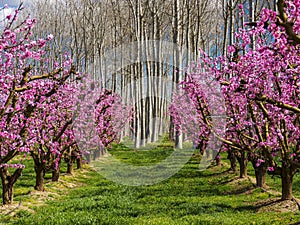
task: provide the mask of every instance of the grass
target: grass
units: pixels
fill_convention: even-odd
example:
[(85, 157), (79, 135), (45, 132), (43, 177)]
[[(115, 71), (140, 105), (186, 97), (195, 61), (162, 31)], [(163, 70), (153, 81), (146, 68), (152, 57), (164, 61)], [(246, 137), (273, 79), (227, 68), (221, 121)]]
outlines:
[[(295, 224), (300, 221), (300, 213), (287, 212), (283, 213), (273, 212), (257, 212), (259, 206), (257, 202), (270, 198), (277, 197), (258, 189), (254, 189), (252, 184), (246, 179), (236, 181), (236, 174), (226, 173), (227, 167), (212, 167), (202, 172), (198, 171), (199, 163), (199, 157), (192, 157), (188, 163), (176, 174), (170, 178), (154, 185), (148, 186), (127, 186), (118, 184), (104, 178), (101, 174), (90, 169), (82, 171), (76, 171), (77, 176), (62, 176), (62, 181), (54, 184), (49, 181), (46, 185), (47, 191), (51, 191), (54, 198), (49, 200), (45, 200), (44, 205), (35, 205), (36, 201), (24, 196), (34, 184), (32, 167), (27, 167), (24, 174), (18, 182), (15, 189), (15, 202), (22, 198), (24, 203), (32, 201), (27, 207), (33, 211), (20, 210), (12, 217), (2, 217), (2, 222), (9, 224), (90, 224), (167, 224), (190, 224), (291, 224)], [(118, 144), (110, 152), (113, 156), (124, 162), (136, 165), (151, 165), (169, 156), (172, 152), (172, 143), (164, 141), (162, 145), (148, 150), (135, 151)], [(268, 184), (274, 189), (280, 187), (280, 179), (268, 177)], [(300, 197), (299, 176), (295, 176), (294, 195)], [(66, 189), (65, 183), (75, 183), (79, 185), (73, 189)], [(252, 176), (253, 172), (249, 164), (249, 172)]]

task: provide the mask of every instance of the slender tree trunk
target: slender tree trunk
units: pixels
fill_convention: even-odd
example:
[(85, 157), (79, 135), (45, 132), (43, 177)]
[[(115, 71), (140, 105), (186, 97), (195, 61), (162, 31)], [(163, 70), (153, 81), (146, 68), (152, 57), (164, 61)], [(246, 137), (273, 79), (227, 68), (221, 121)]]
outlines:
[(105, 147), (100, 147), (100, 157), (106, 155), (107, 153), (107, 151)]
[(13, 187), (18, 178), (20, 177), (23, 169), (20, 168), (16, 169), (12, 176), (11, 174), (10, 174), (7, 168), (0, 168), (0, 174), (2, 182), (2, 197), (3, 205), (11, 204), (13, 201)]
[(220, 159), (219, 154), (215, 159), (217, 167), (218, 166), (222, 165), (221, 164), (221, 157)]
[(234, 172), (235, 172), (237, 171), (236, 158), (234, 154), (233, 154), (231, 150), (228, 150), (228, 155), (227, 159), (228, 158), (230, 162), (230, 170)]
[(174, 125), (173, 118), (174, 117), (170, 116), (169, 131), (169, 140), (174, 141), (175, 141), (174, 132), (175, 128)]
[(2, 197), (3, 205), (10, 204), (13, 202), (13, 186), (12, 184), (8, 182), (7, 184), (4, 184), (4, 182), (2, 179)]
[(245, 160), (241, 160), (240, 163), (240, 178), (244, 178), (247, 177), (247, 161)]
[(81, 156), (80, 158), (76, 158), (76, 163), (77, 169), (82, 169), (82, 161)]
[(239, 161), (240, 173), (240, 178), (244, 178), (247, 177), (247, 167), (248, 161), (246, 157), (244, 152), (241, 152), (241, 156), (239, 157), (237, 157), (238, 163)]
[(182, 149), (183, 147), (183, 136), (181, 132), (180, 134), (177, 130), (176, 132), (175, 141), (175, 147), (179, 149)]
[(234, 15), (235, 17), (234, 12), (234, 0), (229, 0), (230, 14), (229, 12), (230, 16), (230, 22), (229, 20), (230, 24), (229, 33), (230, 36), (229, 41), (229, 45), (233, 45), (234, 43), (234, 37), (235, 29), (234, 22), (235, 20)]
[(99, 146), (93, 153), (93, 160), (96, 160), (100, 158), (101, 150), (100, 151)]
[(34, 189), (38, 191), (43, 191), (45, 190), (44, 185), (44, 181), (45, 171), (43, 167), (39, 165), (35, 165), (34, 167), (36, 175), (36, 183)]
[(265, 188), (266, 186), (266, 169), (262, 167), (259, 167), (255, 169), (256, 182), (256, 186), (259, 187)]
[(67, 173), (69, 174), (73, 174), (74, 170), (74, 164), (75, 158), (72, 156), (71, 156), (67, 163)]
[(282, 195), (281, 200), (291, 200), (293, 197), (292, 189), (293, 175), (294, 175), (290, 168), (283, 165), (282, 168), (281, 178), (282, 184)]
[[(255, 21), (255, 11), (254, 0), (249, 0), (249, 9), (250, 17), (250, 21), (253, 22)], [(251, 49), (252, 47), (254, 51), (255, 49), (255, 45), (256, 47), (255, 42), (255, 37), (254, 39), (251, 35), (250, 39), (251, 37)]]
[(59, 180), (60, 172), (60, 163), (59, 161), (57, 168), (54, 167), (52, 171), (52, 180), (53, 182), (57, 182)]
[(52, 172), (52, 180), (53, 182), (57, 182), (59, 179), (60, 174), (59, 167), (58, 169), (54, 169)]

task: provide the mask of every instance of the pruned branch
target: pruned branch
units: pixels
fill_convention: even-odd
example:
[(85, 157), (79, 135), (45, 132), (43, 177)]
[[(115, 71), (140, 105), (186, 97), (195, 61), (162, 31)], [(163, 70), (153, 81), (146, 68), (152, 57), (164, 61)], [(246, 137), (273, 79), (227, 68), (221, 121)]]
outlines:
[(255, 100), (260, 101), (264, 101), (268, 103), (276, 106), (280, 108), (289, 110), (295, 113), (300, 113), (300, 108), (296, 107), (290, 105), (273, 99), (269, 98), (265, 95), (261, 95), (263, 96), (259, 96), (255, 98)]

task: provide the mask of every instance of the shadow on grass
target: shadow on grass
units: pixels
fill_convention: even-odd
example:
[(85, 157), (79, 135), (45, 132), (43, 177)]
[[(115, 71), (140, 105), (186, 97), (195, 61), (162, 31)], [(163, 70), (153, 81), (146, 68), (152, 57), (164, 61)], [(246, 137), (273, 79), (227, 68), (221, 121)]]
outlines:
[[(231, 171), (233, 170), (228, 169), (227, 170), (219, 172), (209, 173), (204, 172), (206, 171), (201, 171), (200, 174), (200, 176), (205, 177), (216, 177), (224, 175), (235, 174), (235, 172)], [(212, 166), (211, 168), (213, 168)]]
[(225, 194), (234, 195), (245, 194), (249, 194), (256, 189), (252, 186), (243, 186), (245, 187), (241, 187), (228, 192), (225, 192)]
[(280, 199), (275, 199), (277, 200), (273, 199), (271, 199), (267, 202), (263, 202), (256, 205), (257, 208), (265, 207), (271, 205), (282, 202), (284, 202)]

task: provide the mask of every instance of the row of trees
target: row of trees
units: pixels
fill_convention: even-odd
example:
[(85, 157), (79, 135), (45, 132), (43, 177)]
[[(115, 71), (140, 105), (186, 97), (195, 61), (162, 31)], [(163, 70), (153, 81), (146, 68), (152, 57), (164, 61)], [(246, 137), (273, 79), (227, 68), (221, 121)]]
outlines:
[[(66, 50), (70, 52), (76, 66), (90, 73), (102, 82), (102, 86), (119, 94), (127, 105), (134, 101), (135, 113), (135, 118), (132, 122), (131, 126), (134, 130), (128, 130), (124, 135), (131, 135), (135, 142), (135, 148), (157, 140), (159, 135), (168, 132), (170, 119), (166, 114), (172, 93), (183, 74), (174, 72), (188, 65), (191, 60), (198, 57), (197, 49), (201, 48), (216, 54), (223, 51), (222, 31), (223, 15), (222, 8), (225, 3), (221, 1), (197, 0), (188, 1), (184, 0), (168, 1), (147, 0), (139, 1), (130, 0), (120, 1), (109, 0), (101, 1), (83, 0), (79, 1), (69, 0), (62, 0), (50, 1), (36, 0), (31, 2), (35, 10), (30, 13), (37, 17), (40, 22), (35, 28), (34, 33), (37, 37), (43, 36), (45, 31), (56, 34), (56, 38), (50, 47), (53, 55), (59, 56)], [(164, 41), (175, 44), (172, 50), (172, 57), (163, 55)], [(185, 49), (191, 52), (186, 58), (180, 58), (180, 54)], [(175, 138), (172, 124), (171, 127), (171, 138)], [(228, 6), (223, 14), (228, 14)], [(128, 43), (136, 43), (129, 46)], [(175, 85), (167, 85), (174, 82)], [(153, 42), (146, 42), (153, 39)]]
[[(6, 16), (3, 31), (0, 37), (0, 47), (2, 56), (0, 61), (0, 175), (2, 182), (2, 194), (3, 204), (11, 204), (13, 199), (13, 186), (22, 173), (24, 166), (23, 161), (27, 155), (31, 156), (34, 162), (34, 167), (36, 175), (36, 181), (35, 190), (44, 191), (44, 177), (46, 172), (52, 171), (52, 180), (57, 181), (59, 177), (59, 167), (62, 160), (68, 162), (68, 172), (72, 172), (73, 163), (76, 159), (80, 162), (84, 155), (100, 147), (105, 147), (118, 138), (118, 131), (130, 118), (130, 108), (122, 106), (119, 96), (98, 86), (100, 85), (88, 76), (78, 73), (69, 54), (63, 54), (60, 59), (50, 58), (46, 46), (52, 42), (53, 35), (48, 35), (44, 38), (34, 39), (32, 31), (37, 19), (28, 18), (17, 23), (20, 12), (23, 8), (22, 3), (13, 13)], [(79, 128), (84, 127), (94, 127), (95, 132), (92, 134)], [(87, 120), (80, 115), (87, 115), (87, 110), (91, 117)], [(113, 129), (116, 125), (118, 129)]]
[[(135, 117), (130, 126), (122, 135), (134, 138), (136, 148), (143, 146), (147, 143), (157, 141), (160, 134), (169, 132), (170, 138), (175, 140), (178, 148), (182, 148), (182, 136), (176, 135), (174, 127), (173, 118), (168, 116), (167, 111), (172, 94), (180, 80), (186, 76), (182, 69), (198, 58), (200, 48), (206, 51), (208, 55), (215, 56), (227, 53), (227, 45), (235, 43), (234, 33), (244, 26), (244, 22), (251, 22), (256, 21), (262, 8), (275, 8), (274, 0), (213, 0), (178, 0), (174, 1), (154, 0), (144, 0), (140, 1), (128, 0), (123, 1), (107, 0), (102, 1), (80, 0), (57, 0), (53, 1), (41, 0), (33, 0), (27, 10), (38, 19), (39, 23), (33, 31), (36, 38), (42, 37), (48, 32), (55, 34), (57, 38), (49, 46), (52, 57), (60, 59), (63, 52), (69, 51), (76, 68), (92, 74), (95, 79), (101, 80), (101, 86), (118, 93), (126, 105), (134, 101)], [(170, 55), (164, 55), (166, 42), (174, 44)], [(238, 4), (244, 4), (247, 14), (239, 15)], [(136, 43), (131, 45), (127, 43)]]
[[(22, 162), (12, 165), (10, 160), (19, 159), (20, 153), (30, 154), (34, 159), (37, 178), (36, 189), (43, 190), (44, 173), (52, 169), (54, 180), (58, 178), (59, 164), (64, 157), (71, 167), (74, 160), (86, 153), (80, 150), (94, 150), (97, 143), (106, 146), (117, 138), (119, 129), (131, 116), (131, 109), (121, 104), (121, 97), (127, 106), (132, 101), (135, 114), (131, 124), (132, 132), (128, 131), (123, 135), (132, 135), (136, 147), (157, 140), (159, 134), (169, 131), (171, 138), (176, 139), (177, 147), (181, 147), (180, 129), (187, 120), (181, 119), (182, 112), (189, 108), (187, 115), (200, 128), (187, 133), (204, 150), (212, 132), (223, 142), (232, 162), (232, 169), (235, 169), (235, 159), (239, 161), (241, 177), (245, 176), (248, 159), (253, 163), (256, 173), (258, 186), (264, 186), (266, 171), (280, 173), (283, 179), (283, 198), (288, 199), (292, 197), (291, 184), (293, 175), (297, 170), (299, 150), (299, 79), (297, 75), (298, 32), (297, 3), (279, 0), (276, 8), (274, 1), (237, 0), (223, 1), (149, 1), (110, 1), (71, 1), (67, 0), (45, 1), (37, 0), (32, 3), (36, 10), (32, 12), (40, 21), (33, 29), (36, 19), (27, 18), (16, 24), (22, 5), (12, 15), (8, 15), (1, 39), (2, 58), (1, 65), (1, 152), (0, 161), (4, 203), (11, 203), (13, 185), (21, 174), (23, 167)], [(204, 75), (209, 82), (213, 79), (221, 83), (222, 96), (225, 100), (227, 122), (226, 136), (222, 137), (213, 123), (214, 111), (208, 101), (207, 90), (199, 84)], [(183, 99), (178, 93), (172, 106), (170, 119), (167, 115), (168, 103), (177, 85), (183, 78), (182, 89), (186, 93)], [(170, 56), (163, 55), (164, 41), (176, 43)], [(80, 70), (92, 73), (92, 80), (81, 83)], [(75, 117), (81, 122), (74, 127), (71, 120)], [(188, 62), (200, 57), (194, 66)], [(163, 126), (163, 120), (170, 120), (170, 125)], [(121, 44), (136, 42), (126, 48)], [(9, 167), (17, 168), (13, 173), (9, 173)], [(163, 79), (173, 81), (170, 87)], [(181, 57), (184, 50), (192, 52)], [(278, 17), (275, 12), (269, 9), (278, 9)], [(181, 71), (189, 64), (189, 70)], [(263, 7), (267, 8), (258, 17)], [(52, 36), (47, 33), (55, 33), (55, 40)], [(95, 110), (96, 118), (90, 111)], [(220, 54), (225, 55), (212, 60)], [(97, 84), (94, 80), (98, 80), (100, 89)]]
[[(182, 105), (178, 103), (178, 99), (188, 98), (194, 110), (190, 114), (199, 126), (203, 128), (189, 136), (202, 146), (208, 141), (209, 136), (207, 130), (211, 130), (223, 144), (223, 150), (227, 151), (231, 162), (231, 168), (235, 171), (235, 157), (238, 161), (240, 166), (240, 177), (247, 177), (247, 162), (251, 162), (255, 171), (257, 186), (265, 188), (267, 172), (280, 176), (282, 181), (282, 200), (289, 200), (293, 198), (292, 189), (293, 176), (300, 169), (300, 101), (299, 50), (300, 37), (299, 20), (299, 1), (291, 1), (277, 0), (277, 12), (269, 9), (263, 10), (258, 21), (249, 25), (235, 34), (236, 43), (228, 46), (227, 54), (223, 56), (213, 59), (203, 52), (197, 64), (190, 67), (190, 71), (187, 77), (181, 84), (182, 93), (174, 99), (171, 111), (176, 119), (177, 129), (185, 131), (188, 125), (183, 122)], [(216, 110), (211, 109), (210, 105), (218, 105), (218, 102), (210, 102), (204, 87), (200, 81), (214, 79), (219, 82), (226, 108), (226, 125), (225, 136), (221, 136), (212, 123), (211, 116)], [(243, 4), (239, 5), (241, 16), (245, 13)]]

